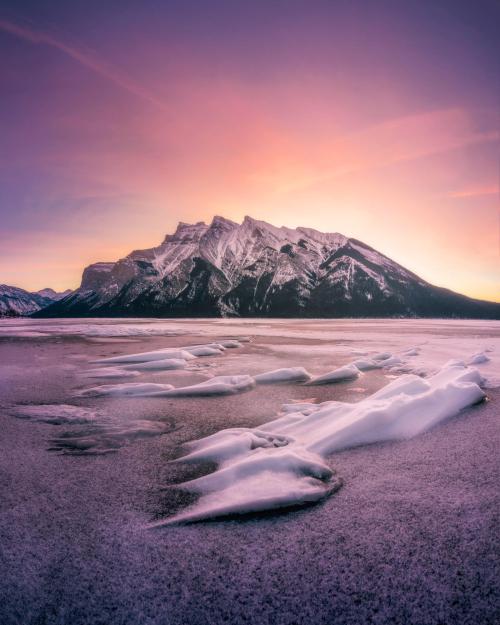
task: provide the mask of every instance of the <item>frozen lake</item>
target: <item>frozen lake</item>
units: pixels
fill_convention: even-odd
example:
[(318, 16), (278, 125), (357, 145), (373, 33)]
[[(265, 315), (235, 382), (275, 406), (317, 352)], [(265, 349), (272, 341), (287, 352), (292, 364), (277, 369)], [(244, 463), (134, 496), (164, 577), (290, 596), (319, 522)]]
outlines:
[[(97, 320), (13, 320), (0, 321), (0, 619), (2, 623), (270, 623), (359, 623), (364, 622), (489, 623), (498, 616), (498, 524), (500, 465), (500, 322), (408, 320)], [(217, 519), (191, 524), (168, 524), (170, 520)], [(191, 453), (193, 462), (169, 462)], [(258, 514), (234, 516), (246, 510)]]

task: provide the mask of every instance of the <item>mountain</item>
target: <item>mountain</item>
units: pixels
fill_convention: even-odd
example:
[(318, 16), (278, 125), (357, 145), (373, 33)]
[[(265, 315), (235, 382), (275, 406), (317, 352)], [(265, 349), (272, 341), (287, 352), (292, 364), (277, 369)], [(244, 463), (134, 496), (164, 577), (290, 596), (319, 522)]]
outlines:
[(56, 301), (61, 299), (71, 293), (71, 289), (68, 289), (62, 292), (57, 292), (51, 288), (45, 288), (37, 292), (37, 294), (52, 301)]
[(227, 316), (311, 317), (388, 317), (395, 316), (500, 318), (500, 304), (475, 300), (432, 285), (362, 242), (336, 233), (324, 233), (308, 228), (279, 228), (246, 216), (241, 225), (217, 215), (211, 223), (179, 224), (174, 234), (166, 236), (162, 244), (155, 248), (133, 252), (117, 262), (95, 263), (84, 270), (80, 288), (39, 312), (35, 316), (129, 316), (196, 317)]
[(31, 314), (41, 309), (70, 294), (72, 290), (68, 290), (62, 293), (56, 293), (53, 289), (47, 288), (37, 292), (29, 292), (21, 288), (5, 285), (0, 285), (0, 317), (5, 316), (21, 316)]

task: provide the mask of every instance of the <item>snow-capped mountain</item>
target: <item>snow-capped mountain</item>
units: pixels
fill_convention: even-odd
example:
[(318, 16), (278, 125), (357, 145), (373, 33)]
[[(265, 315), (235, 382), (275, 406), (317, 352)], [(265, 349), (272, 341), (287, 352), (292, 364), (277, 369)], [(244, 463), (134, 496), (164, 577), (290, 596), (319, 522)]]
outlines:
[(62, 292), (57, 292), (51, 288), (45, 288), (35, 293), (41, 296), (52, 301), (57, 301), (68, 295), (68, 294), (72, 292), (70, 288)]
[(47, 288), (37, 292), (29, 292), (21, 288), (5, 285), (0, 285), (0, 316), (21, 316), (31, 314), (72, 293), (69, 289), (61, 293), (57, 293), (53, 289)]
[(166, 236), (162, 244), (155, 248), (133, 252), (117, 262), (95, 263), (84, 270), (80, 288), (40, 312), (36, 316), (87, 315), (206, 316), (340, 317), (347, 316), (418, 316), (500, 318), (500, 304), (479, 301), (433, 286), (398, 264), (360, 241), (335, 233), (322, 233), (313, 229), (277, 227), (248, 217), (240, 224), (216, 215), (211, 223), (179, 224), (174, 234)]

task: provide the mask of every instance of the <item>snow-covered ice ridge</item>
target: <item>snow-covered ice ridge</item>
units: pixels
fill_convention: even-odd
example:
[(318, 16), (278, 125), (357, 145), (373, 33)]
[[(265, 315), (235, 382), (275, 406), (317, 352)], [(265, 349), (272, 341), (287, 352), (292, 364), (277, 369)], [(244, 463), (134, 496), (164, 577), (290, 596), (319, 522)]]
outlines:
[(182, 484), (182, 488), (199, 494), (200, 498), (194, 506), (173, 517), (150, 525), (156, 527), (175, 522), (189, 522), (228, 515), (255, 512), (318, 501), (328, 495), (338, 485), (333, 478), (333, 471), (325, 462), (325, 456), (349, 447), (383, 441), (406, 439), (415, 436), (464, 409), (483, 400), (486, 396), (481, 387), (483, 380), (478, 370), (461, 363), (449, 363), (427, 380), (411, 374), (399, 377), (366, 399), (354, 404), (332, 401), (316, 404), (285, 404), (277, 418), (256, 428), (236, 428), (224, 430), (191, 444), (191, 453), (178, 460), (184, 462), (212, 461), (219, 464), (218, 471)]
[[(199, 383), (175, 388), (172, 384), (129, 382), (102, 385), (79, 392), (80, 396), (185, 397), (228, 395), (248, 391), (258, 384), (303, 383), (310, 385), (321, 385), (352, 381), (368, 370), (382, 369), (395, 373), (415, 373), (426, 376), (426, 371), (412, 365), (409, 361), (420, 354), (421, 348), (413, 347), (403, 351), (398, 355), (394, 355), (390, 352), (379, 352), (370, 357), (359, 358), (343, 366), (314, 377), (303, 367), (286, 367), (260, 373), (252, 376), (245, 374), (215, 376)], [(180, 369), (185, 368), (188, 362), (203, 356), (219, 356), (228, 348), (242, 347), (240, 342), (233, 340), (223, 340), (219, 343), (187, 346), (179, 348), (165, 348), (153, 351), (129, 354), (107, 358), (95, 362), (101, 366), (83, 373), (86, 378), (123, 378), (140, 375), (145, 372)], [(488, 363), (491, 358), (484, 352), (478, 352), (466, 362), (451, 359), (448, 363), (476, 365)], [(484, 385), (495, 386), (484, 379)], [(359, 350), (355, 350), (356, 355), (360, 355)]]

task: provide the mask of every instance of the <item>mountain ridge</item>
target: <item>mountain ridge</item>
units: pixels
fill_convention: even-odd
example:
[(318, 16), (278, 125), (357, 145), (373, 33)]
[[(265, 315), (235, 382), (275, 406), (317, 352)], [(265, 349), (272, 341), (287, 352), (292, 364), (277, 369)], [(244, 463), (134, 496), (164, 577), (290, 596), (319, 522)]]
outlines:
[(39, 291), (31, 292), (21, 288), (3, 284), (0, 284), (0, 317), (12, 317), (28, 315), (38, 311), (56, 301), (65, 297), (71, 293), (70, 289), (60, 293), (50, 288), (45, 288)]
[(93, 263), (84, 269), (80, 288), (60, 300), (37, 312), (35, 316), (126, 316), (205, 317), (229, 316), (264, 317), (447, 317), (500, 318), (500, 304), (473, 299), (433, 285), (363, 242), (339, 233), (325, 233), (306, 227), (291, 228), (279, 227), (246, 216), (241, 224), (217, 215), (209, 223), (179, 223), (174, 233), (166, 235), (160, 246), (132, 252), (118, 261)]

